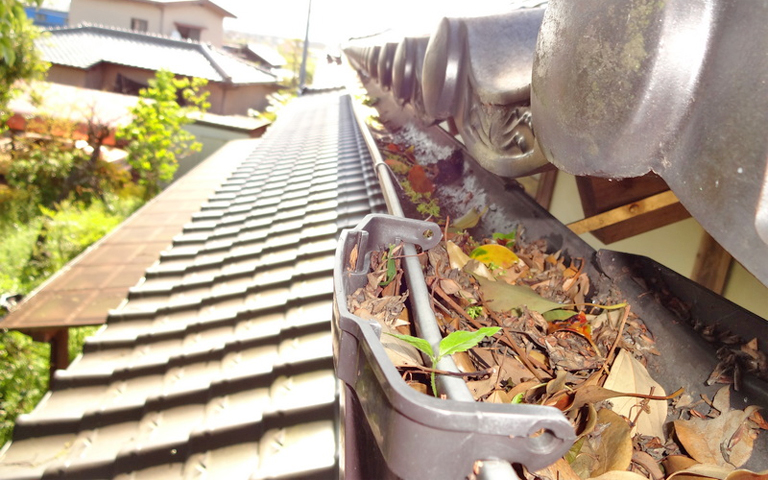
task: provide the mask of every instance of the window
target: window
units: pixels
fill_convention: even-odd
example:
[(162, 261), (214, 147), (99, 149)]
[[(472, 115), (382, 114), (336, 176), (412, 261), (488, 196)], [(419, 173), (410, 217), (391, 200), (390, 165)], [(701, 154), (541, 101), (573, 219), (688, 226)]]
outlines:
[(147, 20), (135, 18), (131, 18), (131, 30), (133, 30), (143, 32), (147, 32), (148, 30), (148, 24)]
[(182, 38), (190, 40), (200, 41), (201, 35), (201, 28), (184, 25), (178, 24), (177, 23), (176, 28)]

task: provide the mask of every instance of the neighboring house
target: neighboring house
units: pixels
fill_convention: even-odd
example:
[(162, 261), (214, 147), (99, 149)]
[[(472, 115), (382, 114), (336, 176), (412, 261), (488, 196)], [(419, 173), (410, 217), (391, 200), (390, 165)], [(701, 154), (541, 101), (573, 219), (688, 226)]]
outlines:
[(241, 54), (248, 60), (270, 70), (276, 70), (285, 68), (287, 66), (287, 62), (283, 56), (275, 50), (265, 45), (250, 43), (241, 47)]
[(57, 27), (62, 27), (67, 25), (68, 17), (68, 12), (47, 8), (31, 6), (25, 6), (24, 9), (28, 18), (32, 20), (35, 25), (46, 28)]
[(51, 30), (49, 35), (36, 41), (44, 60), (51, 63), (48, 75), (48, 81), (62, 84), (121, 93), (136, 95), (160, 69), (166, 69), (179, 76), (204, 78), (209, 81), (207, 89), (210, 93), (211, 113), (222, 115), (246, 115), (249, 109), (262, 110), (268, 105), (267, 96), (279, 89), (277, 78), (273, 75), (210, 45), (99, 26), (82, 25)]
[(251, 62), (275, 75), (282, 81), (288, 80), (293, 76), (293, 72), (287, 68), (287, 61), (281, 54), (269, 46), (253, 43), (233, 46), (224, 46), (225, 50)]
[(233, 14), (209, 0), (71, 0), (69, 15), (70, 25), (87, 23), (118, 27), (119, 28), (208, 43), (218, 47), (222, 47), (223, 37), (223, 18), (236, 18)]

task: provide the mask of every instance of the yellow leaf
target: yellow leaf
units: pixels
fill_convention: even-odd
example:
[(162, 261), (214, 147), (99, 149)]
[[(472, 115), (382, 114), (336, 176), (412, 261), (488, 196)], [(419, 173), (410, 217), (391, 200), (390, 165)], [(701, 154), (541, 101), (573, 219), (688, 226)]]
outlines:
[(497, 244), (490, 244), (478, 247), (470, 253), (470, 257), (479, 261), (492, 268), (495, 267), (506, 269), (510, 268), (517, 263), (518, 259), (517, 255), (508, 248)]

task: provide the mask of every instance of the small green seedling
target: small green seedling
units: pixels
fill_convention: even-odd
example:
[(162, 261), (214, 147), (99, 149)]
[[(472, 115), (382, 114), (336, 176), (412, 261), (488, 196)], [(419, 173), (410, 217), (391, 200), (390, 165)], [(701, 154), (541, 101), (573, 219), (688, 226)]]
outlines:
[(476, 305), (474, 306), (470, 306), (465, 309), (467, 313), (470, 318), (475, 319), (483, 315), (483, 307), (481, 306)]
[[(494, 336), (500, 329), (500, 327), (484, 327), (472, 332), (466, 331), (455, 331), (443, 338), (439, 344), (439, 352), (435, 354), (431, 345), (426, 340), (408, 335), (404, 335), (388, 333), (387, 334), (403, 340), (429, 356), (433, 368), (436, 368), (437, 363), (444, 357), (452, 354), (466, 351), (480, 343), (487, 336)], [(438, 397), (435, 379), (435, 371), (431, 372), (431, 385), (434, 395)]]
[(386, 277), (384, 281), (380, 282), (380, 286), (387, 286), (395, 278), (396, 272), (396, 267), (395, 260), (393, 257), (396, 246), (390, 243), (388, 253), (386, 254), (387, 264), (387, 272)]

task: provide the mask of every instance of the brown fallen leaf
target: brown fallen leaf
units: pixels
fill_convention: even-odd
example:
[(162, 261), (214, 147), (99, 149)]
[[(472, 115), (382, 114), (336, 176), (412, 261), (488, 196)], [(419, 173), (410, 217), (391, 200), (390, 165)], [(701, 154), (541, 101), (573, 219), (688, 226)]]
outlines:
[(511, 403), (511, 398), (507, 394), (507, 393), (502, 390), (495, 390), (487, 397), (486, 402), (494, 403), (509, 404)]
[(602, 401), (619, 397), (648, 398), (652, 400), (659, 400), (664, 401), (676, 397), (682, 393), (682, 388), (670, 395), (664, 396), (649, 395), (619, 392), (611, 390), (595, 385), (582, 385), (575, 389), (575, 393), (571, 402), (565, 411), (572, 411), (580, 408), (588, 403), (596, 403)]
[[(609, 375), (603, 386), (607, 389), (628, 393), (651, 394), (655, 396), (665, 396), (664, 388), (652, 378), (643, 365), (624, 349), (621, 349), (614, 362)], [(637, 418), (636, 424), (632, 431), (633, 435), (637, 433), (644, 435), (657, 437), (663, 440), (666, 439), (663, 428), (667, 414), (667, 402), (663, 400), (655, 400), (647, 401), (647, 409), (640, 414), (641, 400), (634, 398), (625, 397), (614, 399), (612, 410), (617, 413), (633, 420)]]
[(431, 180), (427, 176), (424, 168), (420, 165), (414, 165), (410, 170), (407, 176), (413, 190), (419, 193), (434, 193), (435, 187)]
[(766, 480), (768, 477), (768, 470), (760, 472), (754, 472), (747, 470), (734, 470), (727, 467), (704, 464), (695, 464), (683, 470), (678, 471), (668, 476), (666, 480)]
[(623, 418), (608, 409), (601, 409), (597, 414), (597, 425), (593, 432), (586, 436), (580, 451), (571, 464), (573, 470), (583, 478), (597, 477), (613, 470), (621, 471), (626, 470), (631, 462), (633, 450), (629, 424)]
[(348, 270), (351, 271), (355, 270), (357, 265), (358, 255), (359, 255), (358, 250), (358, 244), (355, 244), (349, 255), (349, 263)]
[(461, 270), (467, 263), (471, 259), (468, 255), (464, 253), (462, 249), (452, 241), (448, 240), (445, 244), (446, 251), (448, 255), (451, 268), (457, 269)]
[(691, 458), (683, 455), (671, 455), (663, 459), (662, 463), (668, 475), (670, 475), (679, 471), (682, 471), (692, 466), (697, 464), (697, 462)]
[(626, 421), (620, 416), (608, 409), (600, 409), (597, 414), (597, 424), (607, 424), (606, 428), (602, 430), (599, 436), (600, 441), (594, 447), (594, 451), (598, 457), (598, 465), (591, 473), (592, 476), (598, 476), (611, 471), (622, 471), (627, 469), (631, 463), (632, 455), (632, 441), (630, 432), (630, 428)]
[(511, 285), (504, 282), (489, 281), (484, 278), (478, 278), (483, 297), (489, 307), (499, 312), (503, 312), (522, 308), (525, 305), (528, 309), (542, 313), (553, 309), (560, 308), (562, 305), (542, 297), (535, 291), (529, 287), (521, 285)]
[(552, 480), (583, 480), (573, 470), (568, 462), (563, 458), (557, 459), (557, 461), (545, 468), (534, 472), (537, 478)]
[(591, 477), (587, 480), (647, 480), (646, 477), (634, 472), (624, 471), (610, 471), (595, 477)]
[(751, 456), (756, 433), (757, 425), (747, 419), (758, 409), (754, 406), (747, 407), (744, 411), (736, 409), (729, 409), (729, 394), (730, 387), (723, 387), (718, 392), (713, 400), (713, 406), (722, 413), (717, 418), (692, 418), (688, 420), (674, 420), (675, 433), (688, 454), (702, 464), (710, 464), (727, 468), (741, 467)]

